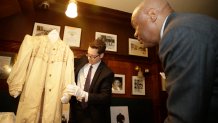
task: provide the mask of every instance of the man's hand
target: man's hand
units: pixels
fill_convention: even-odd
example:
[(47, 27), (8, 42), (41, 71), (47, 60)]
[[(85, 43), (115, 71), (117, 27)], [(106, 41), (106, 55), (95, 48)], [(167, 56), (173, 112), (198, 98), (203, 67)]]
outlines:
[(87, 94), (88, 96), (88, 93), (83, 90), (79, 87), (76, 85), (70, 84), (68, 85), (66, 90), (68, 94), (75, 96), (79, 98), (85, 98)]

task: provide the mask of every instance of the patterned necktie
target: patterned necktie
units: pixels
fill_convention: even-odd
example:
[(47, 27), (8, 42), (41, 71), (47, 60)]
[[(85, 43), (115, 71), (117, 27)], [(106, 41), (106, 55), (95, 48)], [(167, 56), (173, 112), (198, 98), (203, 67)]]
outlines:
[[(91, 79), (91, 74), (92, 66), (90, 66), (86, 79), (84, 87), (84, 91), (88, 92), (89, 90)], [(87, 103), (86, 101), (85, 103), (85, 99), (83, 99), (81, 104), (82, 106), (82, 108), (86, 108), (88, 106)]]

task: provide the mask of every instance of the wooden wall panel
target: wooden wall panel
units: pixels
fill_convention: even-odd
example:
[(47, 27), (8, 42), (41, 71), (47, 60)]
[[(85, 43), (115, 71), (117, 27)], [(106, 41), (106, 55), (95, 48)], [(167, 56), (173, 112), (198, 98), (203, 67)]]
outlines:
[[(126, 94), (113, 94), (113, 97), (117, 98), (140, 99), (151, 100), (152, 104), (153, 114), (154, 123), (161, 123), (161, 108), (160, 91), (161, 89), (159, 72), (160, 70), (160, 63), (158, 59), (157, 52), (157, 48), (149, 48), (149, 52), (148, 58), (128, 55), (128, 38), (133, 38), (134, 31), (132, 27), (130, 22), (130, 18), (131, 14), (100, 7), (94, 6), (88, 5), (90, 4), (78, 3), (79, 12), (79, 16), (74, 19), (67, 18), (64, 14), (63, 8), (59, 8), (59, 10), (50, 10), (44, 11), (36, 9), (34, 12), (26, 14), (19, 13), (12, 16), (6, 17), (0, 19), (0, 44), (1, 42), (0, 52), (3, 51), (13, 52), (17, 53), (25, 35), (28, 34), (32, 35), (33, 27), (35, 22), (43, 23), (61, 26), (61, 31), (60, 36), (62, 40), (65, 26), (69, 26), (78, 27), (82, 29), (81, 39), (81, 43), (79, 48), (75, 47), (71, 47), (71, 48), (77, 58), (86, 53), (87, 48), (90, 41), (94, 40), (95, 36), (95, 32), (101, 32), (115, 34), (117, 35), (117, 52), (106, 52), (104, 60), (113, 71), (118, 74), (126, 74)], [(136, 96), (131, 94), (131, 83), (133, 75), (137, 75), (137, 71), (133, 70), (137, 66), (141, 67), (144, 71), (144, 69), (149, 69), (149, 73), (144, 74), (145, 78), (146, 94), (145, 96)]]

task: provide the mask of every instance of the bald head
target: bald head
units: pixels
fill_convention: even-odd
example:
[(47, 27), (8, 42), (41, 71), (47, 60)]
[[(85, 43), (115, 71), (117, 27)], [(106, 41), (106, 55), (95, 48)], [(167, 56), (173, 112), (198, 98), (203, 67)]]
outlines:
[(166, 0), (144, 0), (134, 9), (131, 20), (133, 28), (135, 29), (135, 33), (134, 35), (140, 42), (144, 43), (146, 47), (150, 47), (159, 44), (160, 38), (160, 31), (164, 21), (166, 18), (173, 10), (170, 6)]
[(171, 7), (167, 1), (168, 0), (143, 0), (134, 10), (133, 12), (132, 17), (137, 16), (144, 13), (144, 14), (150, 10), (148, 9), (155, 9), (160, 14), (163, 16), (167, 16), (172, 12), (174, 11)]

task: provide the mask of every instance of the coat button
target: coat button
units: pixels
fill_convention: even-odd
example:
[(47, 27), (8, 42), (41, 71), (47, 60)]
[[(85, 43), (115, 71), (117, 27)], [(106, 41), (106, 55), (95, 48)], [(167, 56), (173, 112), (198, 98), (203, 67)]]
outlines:
[(48, 90), (51, 91), (51, 89)]

